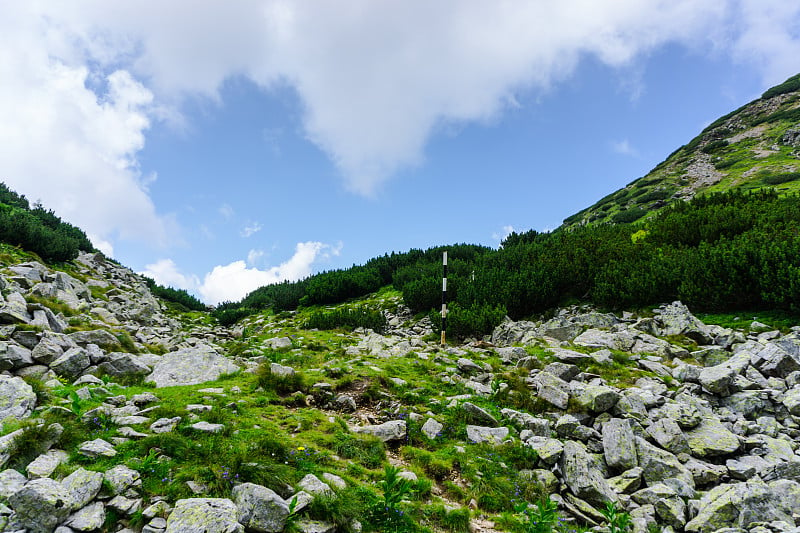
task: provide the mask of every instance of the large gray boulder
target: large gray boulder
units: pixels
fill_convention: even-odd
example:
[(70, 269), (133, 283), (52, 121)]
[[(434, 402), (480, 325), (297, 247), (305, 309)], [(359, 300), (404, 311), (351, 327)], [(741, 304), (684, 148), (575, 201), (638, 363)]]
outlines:
[(0, 375), (0, 426), (5, 419), (12, 417), (18, 419), (23, 419), (29, 417), (36, 405), (37, 398), (32, 388), (21, 377), (11, 377), (4, 375)]
[(538, 396), (549, 403), (561, 409), (566, 409), (568, 405), (570, 388), (569, 383), (547, 372), (541, 372), (533, 378), (533, 382), (536, 387)]
[(80, 331), (69, 334), (69, 337), (77, 344), (84, 347), (89, 344), (94, 344), (106, 350), (115, 348), (120, 344), (119, 340), (112, 334), (108, 331), (103, 329), (97, 329), (95, 330)]
[(6, 297), (6, 301), (0, 305), (0, 323), (5, 323), (18, 324), (16, 323), (29, 324), (32, 318), (27, 309), (27, 303), (23, 296), (16, 292), (12, 292)]
[(638, 465), (635, 442), (635, 437), (629, 421), (617, 418), (613, 418), (603, 424), (602, 433), (603, 445), (606, 462), (611, 468), (615, 468), (621, 470), (627, 470), (634, 468)]
[(207, 345), (199, 345), (193, 348), (186, 348), (165, 354), (155, 365), (151, 374), (147, 377), (148, 381), (154, 382), (158, 388), (170, 386), (198, 384), (218, 379), (221, 375), (236, 372), (239, 367)]
[(234, 487), (232, 493), (233, 499), (238, 509), (238, 521), (249, 530), (268, 533), (275, 533), (283, 531), (289, 512), (288, 503), (272, 490), (262, 486), (250, 483), (245, 483)]
[(174, 509), (167, 520), (165, 533), (244, 533), (244, 528), (238, 521), (238, 510), (235, 504), (230, 499), (214, 498), (191, 498), (176, 501)]
[(351, 428), (353, 432), (358, 433), (372, 435), (385, 442), (396, 440), (401, 440), (405, 439), (407, 432), (407, 425), (405, 420), (395, 420), (376, 425), (359, 426)]
[(564, 446), (561, 462), (561, 470), (564, 477), (564, 481), (574, 495), (596, 505), (602, 505), (609, 502), (617, 503), (619, 499), (600, 471), (593, 467), (593, 463), (583, 444), (573, 441), (567, 441)]
[(694, 479), (691, 472), (672, 454), (649, 443), (640, 437), (636, 437), (635, 440), (639, 465), (643, 470), (643, 477), (649, 485), (670, 478), (678, 478), (694, 488)]
[(67, 518), (70, 510), (68, 493), (60, 483), (48, 478), (41, 478), (30, 481), (20, 490), (10, 496), (8, 500), (9, 505), (16, 513), (16, 520), (31, 533), (51, 533), (56, 526)]
[(784, 378), (794, 371), (800, 370), (800, 346), (792, 342), (788, 339), (779, 339), (772, 342), (768, 342), (763, 348), (754, 353), (751, 357), (752, 364), (762, 373), (767, 376)]
[(571, 389), (571, 394), (577, 405), (583, 409), (595, 414), (601, 413), (609, 410), (614, 407), (620, 398), (620, 394), (609, 387), (597, 385), (583, 384), (578, 385), (574, 383)]
[(782, 521), (794, 526), (793, 510), (785, 496), (759, 479), (742, 483), (720, 485), (712, 489), (701, 499), (699, 512), (685, 527), (685, 532), (711, 533), (726, 527), (736, 527), (748, 529), (755, 523), (766, 523), (774, 521)]
[(101, 502), (95, 502), (82, 508), (69, 516), (65, 524), (72, 530), (90, 532), (100, 530), (105, 521), (106, 517), (105, 505)]
[(715, 366), (703, 368), (699, 374), (698, 381), (710, 393), (720, 396), (727, 396), (731, 394), (731, 387), (737, 374), (736, 370), (723, 363)]
[(81, 375), (91, 364), (90, 357), (87, 351), (83, 348), (78, 347), (69, 349), (58, 358), (50, 364), (50, 368), (58, 375), (71, 379), (75, 379)]
[(725, 427), (716, 416), (706, 416), (698, 426), (685, 432), (686, 440), (688, 445), (691, 450), (692, 455), (700, 458), (730, 454), (738, 450), (740, 446), (739, 438)]
[(90, 471), (79, 468), (62, 480), (61, 484), (67, 492), (69, 505), (71, 510), (77, 510), (85, 506), (94, 499), (100, 491), (104, 477), (103, 473)]
[(688, 308), (681, 301), (676, 301), (659, 309), (659, 312), (654, 319), (654, 329), (650, 332), (655, 335), (662, 336), (685, 335), (700, 343), (707, 344), (712, 341), (712, 336), (708, 327), (701, 321), (692, 315)]
[(15, 343), (4, 342), (0, 341), (0, 370), (18, 369), (27, 366), (32, 365), (33, 361), (30, 349)]
[(149, 374), (152, 369), (144, 362), (142, 357), (132, 354), (121, 352), (113, 352), (108, 354), (108, 360), (99, 365), (100, 369), (108, 375), (116, 377), (121, 376), (142, 375)]
[(472, 425), (467, 425), (466, 428), (467, 439), (471, 442), (476, 443), (488, 443), (496, 446), (503, 443), (508, 436), (510, 430), (506, 427), (488, 427)]

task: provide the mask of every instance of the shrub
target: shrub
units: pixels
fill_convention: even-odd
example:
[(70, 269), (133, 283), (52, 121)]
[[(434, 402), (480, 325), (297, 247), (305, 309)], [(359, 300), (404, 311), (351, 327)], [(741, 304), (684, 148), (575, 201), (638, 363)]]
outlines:
[[(448, 305), (447, 316), (447, 334), (458, 339), (463, 339), (469, 337), (481, 337), (491, 333), (502, 321), (506, 314), (506, 308), (500, 305), (494, 306), (488, 304), (480, 305), (473, 305), (467, 308), (463, 308), (457, 303)], [(431, 319), (437, 332), (441, 331), (442, 326), (441, 313), (431, 312)]]
[(771, 174), (766, 176), (762, 178), (762, 182), (769, 185), (776, 185), (788, 182), (795, 181), (800, 179), (800, 172), (793, 172), (789, 173), (785, 173)]
[(386, 319), (381, 311), (370, 309), (364, 306), (351, 309), (344, 308), (325, 311), (317, 311), (312, 314), (303, 326), (306, 329), (315, 329), (328, 330), (332, 329), (345, 328), (349, 329), (361, 327), (374, 330), (379, 333), (383, 332), (386, 326)]
[(629, 223), (634, 222), (638, 220), (644, 216), (648, 212), (646, 210), (638, 207), (634, 207), (617, 213), (612, 217), (612, 222), (617, 224), (624, 223)]

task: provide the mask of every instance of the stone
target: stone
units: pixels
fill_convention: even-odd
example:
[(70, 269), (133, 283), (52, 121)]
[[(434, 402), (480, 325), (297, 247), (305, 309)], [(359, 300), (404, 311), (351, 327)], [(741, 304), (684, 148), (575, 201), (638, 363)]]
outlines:
[(602, 429), (602, 437), (605, 460), (610, 467), (620, 470), (629, 470), (638, 466), (638, 462), (635, 443), (635, 437), (629, 421), (617, 418), (612, 418), (603, 424)]
[(499, 445), (508, 437), (509, 429), (505, 427), (498, 427), (494, 428), (471, 425), (467, 425), (466, 428), (467, 438), (470, 442), (477, 443), (484, 443), (484, 442), (495, 445)]
[(143, 362), (142, 358), (138, 355), (120, 352), (113, 352), (108, 354), (108, 360), (99, 364), (99, 368), (106, 374), (113, 377), (130, 376), (144, 375), (151, 373), (151, 368)]
[(527, 413), (516, 411), (512, 409), (505, 408), (501, 410), (501, 414), (517, 426), (530, 431), (535, 435), (547, 437), (551, 435), (551, 425), (549, 420), (535, 417)]
[(20, 490), (10, 496), (8, 500), (9, 505), (16, 512), (16, 520), (31, 533), (50, 533), (57, 525), (65, 520), (69, 514), (69, 497), (67, 492), (61, 484), (49, 478), (41, 478), (30, 481)]
[(359, 426), (350, 428), (354, 432), (364, 434), (374, 435), (384, 442), (406, 439), (407, 429), (406, 421), (402, 420), (395, 420), (376, 425)]
[(547, 465), (551, 466), (557, 463), (561, 457), (564, 449), (563, 445), (560, 440), (539, 436), (533, 436), (524, 441), (526, 446), (528, 446), (535, 450), (540, 460)]
[(37, 400), (36, 395), (30, 385), (19, 377), (12, 377), (0, 374), (0, 426), (7, 418), (23, 419), (28, 418), (31, 414), (36, 405)]
[(0, 341), (0, 370), (8, 370), (19, 369), (33, 364), (32, 354), (31, 350), (18, 344), (4, 342)]
[(674, 420), (681, 429), (690, 429), (699, 425), (702, 420), (702, 414), (694, 404), (671, 401), (659, 407), (655, 417), (653, 418)]
[(701, 385), (708, 391), (719, 396), (727, 396), (732, 392), (731, 388), (734, 378), (738, 374), (734, 369), (725, 364), (705, 368), (701, 371), (698, 379)]
[(422, 433), (427, 437), (432, 440), (440, 436), (444, 425), (440, 423), (432, 418), (428, 418), (421, 428)]
[(84, 348), (77, 347), (69, 349), (65, 352), (57, 359), (50, 364), (50, 368), (58, 375), (73, 380), (80, 376), (91, 364), (89, 354)]
[(572, 395), (577, 404), (583, 409), (595, 414), (601, 413), (612, 409), (619, 399), (621, 394), (608, 387), (596, 385), (582, 385), (581, 387), (572, 387)]
[(54, 361), (64, 353), (64, 346), (56, 338), (51, 335), (44, 335), (39, 342), (32, 350), (31, 355), (33, 360), (39, 363), (47, 365)]
[(691, 450), (692, 455), (701, 458), (731, 454), (738, 450), (740, 446), (739, 438), (725, 427), (718, 418), (711, 416), (706, 416), (699, 426), (685, 432), (686, 440), (688, 445)]
[(487, 411), (476, 405), (469, 402), (465, 402), (461, 405), (461, 409), (464, 410), (467, 415), (467, 420), (479, 425), (483, 425), (491, 427), (497, 427), (499, 423), (496, 418)]
[(674, 454), (691, 452), (686, 437), (678, 424), (674, 419), (668, 418), (660, 418), (647, 427), (646, 431), (660, 446)]
[(79, 445), (78, 452), (88, 457), (94, 458), (102, 456), (105, 457), (114, 457), (117, 453), (112, 444), (100, 438), (94, 440), (85, 442)]
[(224, 429), (224, 424), (216, 424), (202, 421), (191, 425), (190, 427), (195, 430), (208, 433), (221, 433)]
[(177, 424), (181, 421), (181, 417), (174, 417), (172, 418), (161, 418), (152, 423), (149, 427), (153, 433), (165, 433), (173, 431), (177, 426)]
[(698, 514), (685, 527), (686, 532), (712, 533), (724, 527), (737, 526), (741, 528), (748, 529), (756, 523), (783, 521), (789, 524), (795, 524), (792, 515), (793, 509), (787, 506), (787, 501), (776, 491), (760, 480), (756, 480), (741, 483), (720, 485), (712, 489), (701, 499)]
[(113, 349), (118, 347), (120, 343), (116, 337), (108, 331), (104, 329), (94, 329), (96, 330), (79, 331), (69, 334), (69, 337), (77, 344), (84, 347), (89, 344), (94, 344), (105, 350)]
[(102, 502), (95, 502), (80, 509), (67, 518), (66, 525), (77, 531), (97, 531), (103, 526), (106, 516), (105, 507)]
[(297, 521), (296, 525), (298, 533), (335, 533), (337, 529), (335, 524), (327, 522), (305, 518), (303, 518)]
[(618, 498), (616, 494), (607, 482), (600, 471), (593, 467), (592, 462), (584, 446), (580, 443), (573, 441), (567, 441), (564, 445), (564, 449), (561, 459), (561, 471), (563, 475), (564, 482), (570, 489), (574, 495), (593, 504), (602, 505), (609, 502), (618, 503)]
[(766, 376), (783, 378), (787, 377), (790, 373), (800, 370), (800, 350), (797, 346), (790, 342), (773, 341), (766, 344), (751, 357), (751, 361), (756, 368)]
[(26, 482), (28, 481), (26, 477), (17, 471), (12, 469), (8, 469), (0, 472), (0, 500), (6, 500), (13, 494), (22, 489)]
[(562, 380), (569, 382), (580, 373), (580, 369), (576, 365), (559, 362), (554, 362), (547, 365), (543, 370), (543, 372), (547, 372), (557, 377)]
[(639, 465), (643, 470), (643, 479), (649, 484), (664, 480), (668, 478), (675, 477), (684, 481), (693, 487), (694, 485), (694, 479), (691, 472), (672, 454), (654, 446), (640, 437), (635, 437), (636, 448)]
[(289, 514), (289, 508), (287, 502), (272, 490), (262, 486), (250, 483), (244, 483), (233, 488), (232, 494), (234, 503), (238, 509), (238, 522), (249, 530), (270, 533), (283, 531)]
[(61, 450), (51, 450), (46, 453), (39, 456), (26, 466), (26, 471), (30, 479), (43, 478), (50, 477), (60, 463), (66, 462), (69, 457), (67, 453)]
[(178, 500), (173, 511), (167, 519), (165, 533), (244, 533), (244, 528), (238, 521), (238, 510), (235, 504), (230, 499), (214, 498), (190, 498)]
[(265, 340), (263, 344), (266, 347), (275, 350), (287, 349), (292, 347), (292, 340), (288, 337), (281, 337), (277, 338), (273, 338)]
[(204, 345), (199, 345), (193, 348), (186, 348), (165, 354), (155, 365), (152, 373), (145, 379), (155, 383), (157, 388), (180, 385), (193, 385), (218, 379), (221, 375), (235, 372), (240, 368), (225, 357), (220, 355), (211, 347)]
[(329, 485), (325, 483), (312, 474), (308, 474), (298, 483), (298, 487), (303, 491), (315, 496), (323, 494), (332, 495), (333, 492)]
[(278, 377), (286, 378), (294, 376), (296, 372), (294, 368), (276, 363), (270, 363), (270, 373)]
[(570, 388), (568, 383), (549, 373), (545, 372), (541, 372), (532, 379), (537, 389), (537, 393), (540, 398), (560, 409), (566, 409), (568, 405)]
[(100, 491), (104, 477), (103, 473), (89, 471), (82, 468), (79, 468), (60, 482), (68, 494), (68, 499), (70, 510), (76, 510), (85, 506), (95, 498)]
[[(340, 490), (345, 489), (347, 485), (344, 479), (339, 476), (326, 472), (322, 474), (323, 479), (330, 485)], [(408, 472), (409, 475), (414, 473)], [(402, 471), (401, 474), (405, 474)], [(416, 479), (412, 480), (416, 482)]]
[(641, 485), (643, 469), (639, 467), (637, 467), (624, 472), (618, 476), (610, 478), (607, 481), (609, 485), (617, 494), (629, 494), (637, 490)]

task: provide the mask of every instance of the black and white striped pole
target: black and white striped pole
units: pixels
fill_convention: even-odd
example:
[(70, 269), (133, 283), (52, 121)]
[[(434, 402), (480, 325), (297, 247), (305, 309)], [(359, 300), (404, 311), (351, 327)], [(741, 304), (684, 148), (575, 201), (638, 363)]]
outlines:
[(442, 295), (441, 322), (442, 325), (441, 330), (441, 345), (445, 347), (446, 341), (446, 328), (447, 306), (447, 251), (443, 251), (443, 272)]

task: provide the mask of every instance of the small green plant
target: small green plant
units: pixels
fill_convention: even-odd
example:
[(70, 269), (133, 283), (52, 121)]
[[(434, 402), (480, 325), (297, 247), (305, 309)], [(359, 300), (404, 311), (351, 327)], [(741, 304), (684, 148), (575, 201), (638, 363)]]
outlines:
[(384, 480), (377, 484), (383, 493), (382, 499), (377, 502), (374, 514), (376, 521), (381, 523), (386, 531), (406, 531), (405, 527), (409, 520), (404, 511), (400, 508), (400, 504), (412, 494), (414, 490), (410, 481), (400, 475), (400, 469), (391, 465), (386, 465), (384, 469)]
[(558, 522), (557, 504), (550, 499), (548, 495), (537, 501), (533, 509), (528, 508), (527, 502), (523, 501), (515, 506), (515, 510), (523, 513), (528, 521), (524, 524), (526, 533), (551, 533)]
[(631, 523), (630, 514), (626, 512), (620, 512), (617, 508), (615, 502), (607, 502), (605, 508), (600, 510), (601, 513), (606, 520), (609, 533), (624, 533), (629, 530)]

